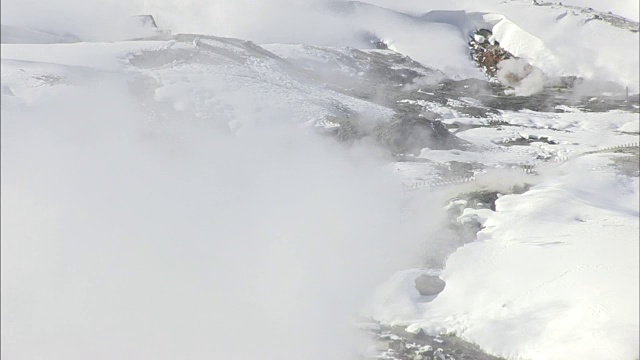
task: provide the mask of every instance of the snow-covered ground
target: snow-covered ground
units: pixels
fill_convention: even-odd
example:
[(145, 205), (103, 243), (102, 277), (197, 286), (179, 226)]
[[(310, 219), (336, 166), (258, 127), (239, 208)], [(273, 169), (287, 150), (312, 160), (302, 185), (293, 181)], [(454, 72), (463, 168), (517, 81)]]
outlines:
[[(639, 92), (639, 33), (612, 26), (604, 21), (592, 19), (592, 15), (550, 2), (547, 6), (536, 6), (529, 0), (503, 1), (493, 0), (480, 2), (468, 0), (420, 2), (412, 0), (394, 1), (384, 0), (325, 3), (286, 1), (245, 3), (201, 4), (196, 13), (170, 0), (162, 2), (164, 6), (149, 5), (141, 11), (156, 13), (165, 20), (166, 26), (178, 31), (221, 34), (228, 36), (252, 39), (259, 43), (303, 43), (311, 45), (363, 47), (361, 32), (374, 33), (390, 44), (393, 49), (410, 56), (426, 65), (443, 71), (454, 78), (478, 77), (482, 75), (466, 61), (469, 30), (487, 28), (493, 31), (497, 40), (509, 51), (543, 70), (548, 76), (573, 75), (592, 79), (613, 81), (629, 87), (634, 94)], [(605, 10), (591, 1), (564, 2), (577, 5), (587, 4), (602, 12), (613, 11), (634, 21), (637, 29), (637, 0), (618, 0)], [(210, 21), (210, 17), (203, 18), (202, 13), (209, 14), (218, 21)], [(314, 24), (324, 23), (321, 32)]]
[[(636, 359), (639, 354), (639, 210), (638, 151), (640, 120), (637, 108), (591, 113), (577, 107), (560, 106), (553, 112), (495, 110), (485, 117), (464, 116), (458, 105), (486, 107), (468, 94), (456, 99), (425, 100), (422, 88), (453, 79), (486, 79), (469, 57), (469, 32), (488, 27), (503, 47), (541, 69), (548, 76), (575, 76), (627, 86), (632, 95), (639, 93), (639, 34), (559, 4), (534, 5), (529, 1), (387, 1), (320, 3), (277, 1), (104, 3), (102, 16), (95, 16), (91, 6), (70, 2), (29, 12), (19, 1), (2, 3), (2, 356), (13, 359), (214, 358), (347, 359), (358, 347), (347, 326), (367, 302), (365, 314), (381, 322), (434, 334), (451, 332), (490, 353), (510, 359)], [(424, 149), (396, 163), (373, 139), (353, 140), (348, 147), (329, 136), (350, 121), (369, 131), (393, 122), (402, 108), (411, 106), (438, 117), (465, 146), (448, 150)], [(418, 269), (417, 249), (446, 221), (445, 202), (461, 193), (481, 190), (501, 192), (494, 211), (462, 202), (458, 224), (480, 222), (477, 239), (451, 252), (442, 269)], [(162, 26), (179, 36), (155, 29), (141, 31), (109, 21), (126, 9), (153, 13)], [(637, 20), (637, 2), (620, 0), (606, 6), (593, 1), (567, 0), (565, 5), (589, 6)], [(436, 296), (420, 296), (413, 281), (420, 273), (436, 274), (447, 284)], [(455, 164), (468, 172), (462, 180), (448, 176)], [(371, 49), (371, 37), (381, 38), (390, 50)], [(402, 185), (419, 182), (423, 188), (405, 193)], [(437, 182), (456, 184), (440, 187), (422, 186)], [(513, 185), (532, 186), (510, 194)]]
[[(398, 273), (379, 289), (373, 305), (372, 316), (385, 323), (404, 325), (411, 331), (422, 329), (428, 333), (454, 332), (476, 343), (493, 353), (511, 359), (552, 359), (609, 358), (632, 359), (638, 355), (638, 298), (640, 278), (638, 272), (640, 198), (637, 174), (622, 173), (620, 164), (626, 159), (633, 163), (638, 161), (636, 144), (635, 154), (605, 153), (586, 155), (544, 171), (536, 186), (521, 195), (504, 195), (497, 200), (495, 212), (488, 209), (466, 209), (458, 222), (479, 221), (484, 229), (478, 233), (478, 240), (459, 249), (449, 257), (441, 277), (447, 284), (445, 290), (434, 299), (420, 296), (414, 286), (417, 270)], [(491, 157), (489, 164), (505, 157), (487, 153), (457, 154), (449, 157), (435, 156), (433, 149), (424, 154), (437, 161), (481, 161)], [(616, 123), (625, 123), (624, 114), (598, 117), (598, 125), (616, 129)], [(638, 139), (637, 135), (620, 136), (612, 132), (610, 136), (622, 141)], [(589, 145), (589, 135), (574, 138), (575, 144)], [(510, 160), (521, 151), (512, 147)], [(512, 175), (511, 184), (523, 179)], [(604, 130), (593, 131), (592, 136), (602, 135)], [(551, 148), (564, 148), (562, 145), (546, 145)], [(492, 139), (486, 134), (475, 139)], [(631, 114), (636, 122), (638, 114)], [(528, 155), (520, 153), (521, 160)], [(510, 176), (503, 173), (494, 176)]]

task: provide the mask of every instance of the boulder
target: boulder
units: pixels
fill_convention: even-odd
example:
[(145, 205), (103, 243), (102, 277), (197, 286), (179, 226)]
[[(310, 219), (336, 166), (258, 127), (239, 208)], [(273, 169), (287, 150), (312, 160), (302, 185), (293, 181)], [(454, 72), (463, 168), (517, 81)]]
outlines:
[(434, 296), (438, 294), (444, 290), (446, 283), (438, 277), (433, 275), (421, 274), (414, 280), (416, 288), (421, 296)]

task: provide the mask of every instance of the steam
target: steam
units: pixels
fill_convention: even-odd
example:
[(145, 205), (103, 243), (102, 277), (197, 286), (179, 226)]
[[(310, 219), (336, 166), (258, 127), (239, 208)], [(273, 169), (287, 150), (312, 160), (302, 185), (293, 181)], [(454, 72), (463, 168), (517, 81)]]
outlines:
[[(2, 2), (2, 24), (25, 27), (60, 35), (70, 35), (84, 41), (110, 41), (134, 38), (139, 35), (131, 16), (146, 14), (153, 15), (161, 28), (177, 33), (197, 33), (240, 38), (262, 43), (273, 42), (303, 42), (324, 45), (352, 45), (361, 42), (352, 29), (351, 25), (321, 10), (326, 0), (298, 0), (251, 1), (247, 0), (223, 1), (192, 0), (186, 1), (164, 0), (155, 1), (137, 0), (132, 1), (114, 0), (101, 0), (89, 2), (77, 0), (66, 0), (53, 3), (42, 0), (8, 0)], [(318, 24), (322, 24), (323, 28), (332, 31), (318, 31)]]
[(50, 33), (61, 36), (72, 37), (84, 41), (108, 41), (119, 40), (147, 35), (149, 33), (142, 33), (139, 23), (132, 19), (131, 15), (137, 15), (139, 8), (128, 2), (117, 0), (101, 0), (88, 2), (79, 0), (65, 0), (61, 2), (54, 2), (39, 0), (10, 0), (2, 2), (2, 24), (18, 26)]
[(529, 96), (540, 92), (543, 90), (545, 83), (545, 75), (540, 69), (532, 66), (522, 59), (516, 58), (510, 58), (502, 61), (497, 64), (497, 76), (499, 80), (503, 85), (512, 87), (515, 95), (520, 96)]
[(411, 83), (403, 86), (403, 90), (408, 91), (413, 91), (418, 90), (424, 87), (428, 87), (427, 88), (435, 86), (443, 82), (447, 77), (442, 73), (434, 71), (433, 73), (415, 78)]
[(251, 40), (257, 43), (302, 43), (320, 45), (345, 46), (357, 44), (362, 46), (366, 45), (354, 30), (354, 26), (327, 12), (325, 6), (333, 0), (250, 0), (222, 1), (190, 0), (187, 4), (173, 0), (160, 0), (158, 1), (138, 1), (140, 11), (156, 15), (161, 25), (177, 33), (194, 33), (233, 37)]
[[(412, 206), (404, 201), (398, 182), (391, 176), (377, 150), (363, 144), (348, 148), (280, 120), (279, 114), (245, 126), (238, 134), (178, 115), (159, 123), (149, 123), (126, 86), (126, 79), (88, 77), (89, 85), (58, 87), (33, 101), (28, 111), (4, 103), (2, 109), (2, 357), (14, 359), (203, 359), (346, 359), (356, 351), (358, 340), (350, 328), (373, 287), (396, 270), (406, 267), (430, 223), (428, 205)], [(249, 103), (244, 115), (252, 111)]]

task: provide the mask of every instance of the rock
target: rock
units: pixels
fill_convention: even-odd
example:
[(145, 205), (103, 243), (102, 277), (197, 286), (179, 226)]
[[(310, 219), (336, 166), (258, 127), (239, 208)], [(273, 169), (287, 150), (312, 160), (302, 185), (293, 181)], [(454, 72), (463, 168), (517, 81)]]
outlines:
[(446, 360), (446, 356), (443, 349), (442, 348), (438, 348), (434, 353), (434, 354), (433, 358), (439, 360)]
[(489, 38), (492, 34), (492, 32), (490, 30), (486, 29), (480, 29), (475, 33), (482, 36), (486, 38)]
[(417, 360), (422, 360), (431, 359), (433, 355), (433, 348), (429, 345), (425, 345), (417, 350), (414, 359)]
[(460, 142), (458, 138), (451, 134), (442, 123), (438, 120), (429, 119), (411, 112), (401, 112), (400, 109), (394, 120), (385, 124), (377, 129), (377, 139), (395, 154), (411, 154), (418, 155), (422, 149), (426, 148), (435, 149), (451, 149), (460, 146)]
[(398, 353), (402, 353), (406, 351), (406, 341), (405, 341), (401, 339), (393, 339), (389, 342), (388, 347), (389, 349), (394, 351)]
[[(504, 360), (504, 359), (489, 355), (483, 352), (477, 345), (469, 343), (450, 334), (448, 335), (431, 336), (427, 334), (419, 338), (415, 338), (413, 332), (408, 328), (404, 326), (391, 326), (380, 324), (382, 330), (378, 335), (379, 340), (384, 342), (384, 347), (381, 347), (381, 356), (376, 356), (375, 359), (418, 360), (487, 360)], [(441, 342), (435, 340), (437, 337)]]
[(471, 36), (471, 40), (469, 44), (471, 49), (471, 53), (472, 57), (485, 72), (491, 77), (495, 76), (498, 63), (504, 60), (515, 57), (511, 53), (502, 48), (490, 30), (484, 29), (480, 29)]
[(434, 296), (438, 294), (444, 290), (446, 283), (442, 280), (436, 276), (424, 274), (422, 274), (415, 279), (415, 286), (421, 296)]
[(405, 329), (406, 333), (408, 337), (409, 338), (413, 340), (425, 339), (427, 335), (426, 334), (423, 329), (418, 327), (418, 328), (411, 329), (409, 328)]

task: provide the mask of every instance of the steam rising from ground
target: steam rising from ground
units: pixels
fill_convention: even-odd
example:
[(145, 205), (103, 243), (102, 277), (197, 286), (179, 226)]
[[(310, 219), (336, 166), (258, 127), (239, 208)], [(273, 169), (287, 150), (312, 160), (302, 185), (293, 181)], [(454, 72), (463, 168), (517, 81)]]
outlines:
[(129, 16), (137, 14), (138, 8), (130, 3), (118, 0), (101, 0), (88, 2), (80, 0), (68, 0), (53, 2), (38, 0), (11, 0), (2, 2), (2, 24), (19, 26), (52, 33), (58, 35), (71, 35), (85, 41), (99, 41), (131, 38), (131, 33), (135, 32), (138, 24), (130, 22)]
[(184, 118), (173, 118), (151, 128), (121, 81), (101, 79), (95, 85), (69, 86), (34, 100), (29, 109), (2, 105), (2, 357), (14, 359), (129, 359), (252, 359), (348, 359), (357, 342), (350, 332), (351, 323), (373, 287), (409, 258), (428, 225), (427, 208), (412, 208), (408, 216), (398, 185), (371, 149), (363, 145), (348, 149), (303, 129), (286, 127), (277, 117), (244, 128), (238, 135)]
[[(85, 41), (98, 41), (124, 39), (133, 31), (128, 16), (148, 13), (154, 16), (159, 26), (175, 33), (193, 33), (242, 38), (258, 42), (303, 42), (319, 44), (352, 44), (355, 40), (351, 34), (350, 26), (319, 10), (329, 1), (321, 0), (294, 0), (252, 1), (248, 0), (220, 1), (194, 0), (185, 1), (165, 0), (156, 1), (136, 0), (132, 1), (114, 0), (98, 0), (89, 3), (77, 0), (66, 0), (53, 3), (41, 0), (8, 0), (2, 2), (2, 24), (22, 26), (61, 35), (72, 34)], [(323, 30), (318, 30), (321, 23)]]
[[(29, 108), (7, 105), (3, 87), (2, 126), (2, 357), (13, 359), (178, 359), (342, 359), (352, 355), (355, 342), (349, 327), (372, 287), (412, 258), (409, 254), (435, 221), (423, 196), (417, 199), (424, 207), (403, 203), (399, 184), (391, 178), (376, 150), (364, 145), (349, 149), (302, 129), (289, 127), (278, 112), (244, 127), (237, 134), (177, 116), (151, 127), (120, 79), (99, 79), (84, 87), (62, 86), (42, 97), (29, 98)], [(119, 1), (83, 2), (72, 0), (54, 3), (2, 1), (2, 23), (80, 34), (87, 40), (120, 39), (122, 14), (152, 13), (161, 26), (177, 32), (198, 32), (240, 37), (262, 42), (297, 41), (342, 45), (347, 23), (308, 11), (311, 1), (174, 2), (130, 3)], [(236, 112), (251, 116), (252, 103)]]
[(497, 76), (499, 80), (503, 85), (513, 87), (514, 94), (518, 96), (529, 96), (542, 91), (545, 84), (545, 77), (543, 72), (538, 68), (532, 66), (524, 60), (515, 58), (511, 58), (502, 61), (497, 64)]

